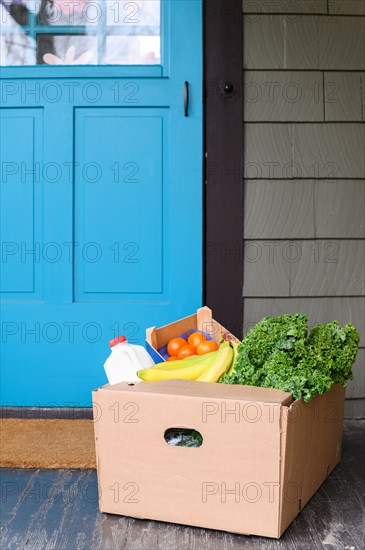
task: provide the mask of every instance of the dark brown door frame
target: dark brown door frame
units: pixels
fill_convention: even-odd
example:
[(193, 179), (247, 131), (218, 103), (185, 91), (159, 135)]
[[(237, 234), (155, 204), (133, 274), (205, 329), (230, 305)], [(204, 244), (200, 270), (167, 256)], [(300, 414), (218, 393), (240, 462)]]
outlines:
[(243, 74), (243, 20), (241, 0), (204, 0), (205, 120), (205, 303), (213, 309), (214, 317), (238, 337), (242, 336), (243, 316), (243, 180), (242, 174), (243, 158), (243, 101), (242, 96)]

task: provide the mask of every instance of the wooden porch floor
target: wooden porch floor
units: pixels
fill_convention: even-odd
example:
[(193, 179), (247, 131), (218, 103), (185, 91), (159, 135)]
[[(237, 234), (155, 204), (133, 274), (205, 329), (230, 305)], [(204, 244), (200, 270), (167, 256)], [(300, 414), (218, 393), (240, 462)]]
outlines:
[(92, 470), (31, 470), (1, 469), (1, 549), (68, 550), (84, 549), (91, 550), (125, 549), (130, 550), (232, 550), (244, 548), (261, 549), (291, 549), (295, 550), (336, 549), (356, 550), (364, 547), (364, 465), (365, 421), (346, 420), (344, 428), (342, 461), (279, 541), (257, 537), (240, 536), (221, 532), (103, 514), (98, 512), (97, 499), (96, 472)]

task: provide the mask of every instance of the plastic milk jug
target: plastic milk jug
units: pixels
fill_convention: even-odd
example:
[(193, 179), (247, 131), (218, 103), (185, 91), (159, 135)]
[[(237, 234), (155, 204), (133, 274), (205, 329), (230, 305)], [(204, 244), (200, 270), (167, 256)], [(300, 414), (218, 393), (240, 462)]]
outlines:
[(120, 336), (108, 342), (112, 352), (104, 364), (104, 368), (110, 385), (125, 381), (130, 382), (141, 381), (136, 372), (141, 369), (149, 368), (154, 365), (154, 362), (144, 347), (139, 345), (133, 345), (129, 344), (124, 336)]

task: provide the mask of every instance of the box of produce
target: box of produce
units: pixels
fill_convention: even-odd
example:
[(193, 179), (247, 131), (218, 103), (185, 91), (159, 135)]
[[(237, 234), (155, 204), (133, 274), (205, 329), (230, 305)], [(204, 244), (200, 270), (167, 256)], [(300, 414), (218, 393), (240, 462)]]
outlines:
[(146, 348), (155, 362), (158, 363), (169, 360), (186, 358), (190, 356), (217, 350), (219, 342), (223, 334), (225, 339), (239, 343), (239, 340), (212, 317), (212, 310), (206, 306), (201, 308), (194, 314), (159, 328), (151, 327), (146, 330)]
[[(279, 538), (340, 460), (344, 398), (346, 381), (352, 377), (351, 368), (356, 356), (359, 337), (353, 325), (341, 326), (335, 321), (309, 329), (305, 315), (286, 315), (264, 319), (249, 331), (241, 342), (212, 319), (210, 310), (203, 308), (197, 314), (162, 328), (147, 330), (147, 342), (160, 356), (160, 362), (150, 368), (139, 371), (140, 383), (123, 382), (94, 391), (93, 396), (100, 510), (105, 512), (246, 534)], [(193, 353), (184, 359), (172, 354), (173, 359), (164, 361), (171, 340), (195, 333), (207, 335), (204, 341), (217, 343), (217, 348), (202, 354)]]

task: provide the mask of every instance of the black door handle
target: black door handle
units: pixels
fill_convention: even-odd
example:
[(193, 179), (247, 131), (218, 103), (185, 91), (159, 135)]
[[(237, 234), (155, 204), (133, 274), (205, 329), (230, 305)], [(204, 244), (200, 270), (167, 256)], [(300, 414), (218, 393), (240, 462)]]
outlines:
[(188, 117), (189, 102), (189, 83), (186, 81), (185, 80), (184, 87), (184, 116), (187, 117)]

